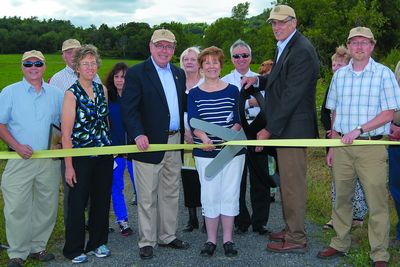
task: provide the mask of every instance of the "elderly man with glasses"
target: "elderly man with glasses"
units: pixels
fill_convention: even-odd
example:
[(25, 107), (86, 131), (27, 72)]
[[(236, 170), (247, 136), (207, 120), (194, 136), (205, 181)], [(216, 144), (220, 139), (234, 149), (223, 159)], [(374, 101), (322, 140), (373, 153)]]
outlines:
[[(175, 51), (176, 41), (174, 34), (170, 31), (165, 29), (159, 29), (154, 31), (149, 44), (151, 57), (145, 61), (130, 68), (125, 75), (124, 89), (121, 100), (121, 108), (124, 124), (129, 137), (136, 145), (140, 151), (148, 150), (150, 144), (178, 144), (183, 142), (183, 100), (186, 87), (186, 79), (184, 71), (170, 63)], [(139, 254), (142, 259), (149, 259), (153, 257), (153, 249), (157, 243), (161, 246), (177, 249), (189, 249), (189, 244), (176, 237), (180, 176), (182, 163), (180, 151), (157, 152), (139, 153), (129, 155), (134, 162), (134, 171), (136, 175), (138, 201), (139, 247)]]
[(46, 245), (55, 225), (58, 206), (58, 199), (60, 175), (60, 161), (49, 159), (31, 159), (33, 151), (47, 149), (49, 145), (49, 135), (52, 124), (59, 124), (63, 95), (61, 91), (43, 81), (43, 76), (45, 69), (45, 58), (40, 51), (33, 50), (23, 53), (21, 66), (24, 77), (21, 81), (5, 87), (0, 94), (0, 138), (14, 151), (22, 158), (8, 160), (2, 176), (1, 187), (4, 200), (4, 210), (7, 240), (9, 244), (8, 255), (10, 259), (8, 266), (13, 267), (23, 266), (28, 256), (41, 261), (48, 261), (54, 259), (54, 254), (46, 252)]

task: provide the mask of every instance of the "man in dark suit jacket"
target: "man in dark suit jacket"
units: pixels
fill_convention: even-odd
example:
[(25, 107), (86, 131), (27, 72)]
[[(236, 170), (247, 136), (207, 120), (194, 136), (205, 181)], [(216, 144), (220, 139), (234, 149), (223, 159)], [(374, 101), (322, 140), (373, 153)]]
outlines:
[[(184, 72), (170, 63), (176, 44), (175, 36), (169, 30), (159, 29), (153, 33), (149, 45), (151, 57), (145, 61), (130, 68), (126, 73), (124, 89), (121, 101), (122, 114), (127, 133), (141, 151), (146, 151), (150, 144), (178, 144), (182, 142), (181, 133), (183, 126), (183, 99), (186, 78)], [(170, 151), (166, 152), (151, 152), (131, 154), (130, 156), (133, 160), (136, 179), (136, 185), (138, 196), (139, 254), (142, 259), (150, 259), (153, 255), (153, 247), (157, 244), (177, 249), (187, 249), (189, 244), (176, 238), (180, 172), (181, 168), (181, 156), (180, 151)]]
[[(295, 12), (291, 7), (284, 5), (278, 5), (273, 8), (268, 19), (277, 40), (278, 50), (271, 73), (265, 77), (258, 76), (260, 89), (265, 88), (266, 105), (265, 103), (266, 121), (266, 127), (257, 133), (257, 139), (271, 139), (314, 138), (318, 137), (317, 121), (315, 104), (316, 84), (319, 74), (319, 62), (315, 49), (308, 39), (296, 30), (297, 22)], [(278, 163), (280, 172), (282, 201), (284, 216), (286, 224), (284, 230), (270, 235), (271, 240), (276, 241), (267, 245), (267, 249), (274, 252), (305, 252), (307, 248), (307, 243), (304, 222), (306, 207), (306, 199), (307, 185), (306, 181), (307, 161), (306, 148), (277, 148)], [(242, 81), (248, 84), (255, 82), (255, 78)], [(256, 151), (261, 151), (263, 147), (257, 147)]]

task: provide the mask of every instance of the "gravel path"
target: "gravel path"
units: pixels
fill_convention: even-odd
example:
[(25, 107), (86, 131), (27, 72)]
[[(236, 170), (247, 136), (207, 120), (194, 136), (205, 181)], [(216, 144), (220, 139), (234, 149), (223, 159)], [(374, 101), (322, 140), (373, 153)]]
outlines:
[[(341, 259), (327, 260), (320, 260), (315, 256), (323, 246), (317, 237), (322, 231), (320, 226), (307, 222), (306, 227), (309, 237), (309, 251), (305, 254), (285, 254), (273, 253), (266, 251), (265, 247), (268, 240), (266, 236), (262, 236), (257, 233), (250, 231), (242, 235), (234, 235), (234, 241), (239, 252), (238, 256), (233, 258), (228, 258), (224, 256), (222, 245), (221, 230), (219, 234), (217, 248), (213, 257), (209, 258), (204, 258), (199, 255), (200, 250), (206, 240), (206, 234), (201, 233), (198, 229), (190, 233), (181, 232), (187, 221), (187, 211), (183, 203), (183, 194), (181, 189), (178, 232), (177, 236), (181, 239), (190, 243), (191, 247), (187, 250), (183, 251), (159, 247), (155, 246), (153, 259), (144, 261), (140, 259), (137, 243), (137, 232), (128, 237), (123, 237), (119, 234), (114, 215), (110, 216), (110, 226), (114, 228), (116, 232), (109, 234), (109, 247), (112, 253), (111, 257), (99, 259), (91, 255), (88, 262), (80, 265), (75, 265), (63, 257), (61, 253), (63, 244), (59, 244), (55, 250), (56, 260), (49, 263), (47, 266), (80, 266), (84, 267), (93, 266), (108, 266), (112, 267), (139, 266), (256, 266), (337, 266), (341, 264)], [(281, 211), (281, 203), (278, 194), (276, 202), (271, 204), (271, 211), (268, 228), (273, 231), (277, 231), (281, 229), (283, 225), (283, 221)], [(128, 205), (128, 210), (130, 222), (134, 229), (138, 228), (136, 227), (137, 206)], [(132, 187), (126, 177), (126, 183), (125, 196), (129, 204), (132, 194)]]

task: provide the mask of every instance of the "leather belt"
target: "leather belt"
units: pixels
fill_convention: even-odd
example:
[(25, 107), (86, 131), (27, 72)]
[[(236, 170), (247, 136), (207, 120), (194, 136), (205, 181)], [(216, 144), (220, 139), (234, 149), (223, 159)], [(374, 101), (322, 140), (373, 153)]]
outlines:
[(168, 135), (174, 135), (179, 132), (179, 128), (178, 130), (172, 130), (166, 131)]
[[(359, 140), (379, 140), (383, 138), (383, 135), (378, 135), (374, 136), (360, 136), (354, 139)], [(343, 134), (339, 132), (337, 132), (339, 136), (343, 137)]]

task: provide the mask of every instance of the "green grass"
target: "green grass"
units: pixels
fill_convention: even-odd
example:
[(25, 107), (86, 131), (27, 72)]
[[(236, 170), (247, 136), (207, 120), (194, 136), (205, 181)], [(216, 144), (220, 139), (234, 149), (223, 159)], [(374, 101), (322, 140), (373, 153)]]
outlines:
[[(308, 151), (308, 191), (307, 218), (317, 224), (322, 225), (329, 220), (331, 213), (331, 176), (329, 168), (325, 164), (325, 148), (310, 148)], [(344, 259), (345, 262), (354, 266), (366, 266), (370, 265), (369, 254), (369, 246), (367, 236), (367, 227), (365, 226), (352, 232), (352, 236), (355, 244), (350, 252), (349, 256)], [(22, 79), (22, 73), (20, 67), (20, 61), (21, 55), (0, 55), (0, 90), (6, 86)], [(49, 246), (50, 250), (56, 250), (55, 245), (63, 242), (64, 238), (63, 212), (62, 209), (62, 190), (60, 190), (59, 209), (57, 221), (55, 228), (49, 242)], [(60, 55), (45, 55), (47, 60), (47, 67), (45, 75), (46, 80), (65, 66)], [(108, 59), (102, 59), (102, 65), (98, 73), (103, 80), (115, 62), (124, 61), (129, 65), (137, 64), (140, 61)], [(326, 81), (319, 80), (317, 91), (317, 108), (318, 114), (325, 91), (328, 85)], [(395, 226), (397, 219), (392, 200), (390, 200), (391, 222), (391, 238), (394, 238)], [(329, 244), (329, 240), (334, 235), (333, 231), (327, 232), (323, 232), (321, 226), (321, 233), (316, 234), (325, 244)], [(396, 266), (396, 262), (400, 262), (400, 254), (399, 250), (391, 249), (391, 266)], [(0, 214), (0, 242), (6, 242), (5, 234), (4, 217)], [(233, 68), (232, 63), (226, 63), (222, 72), (222, 76), (230, 72)], [(6, 253), (0, 253), (0, 266), (6, 265), (8, 258)], [(3, 171), (6, 161), (0, 159), (0, 175)], [(40, 263), (34, 261), (30, 261), (27, 266), (36, 266)], [(6, 149), (5, 143), (0, 142), (0, 151)], [(0, 210), (4, 209), (1, 193), (0, 196)], [(255, 64), (250, 67), (256, 72), (259, 65)], [(191, 160), (190, 156), (186, 156), (186, 160)], [(321, 131), (321, 137), (325, 134)]]

